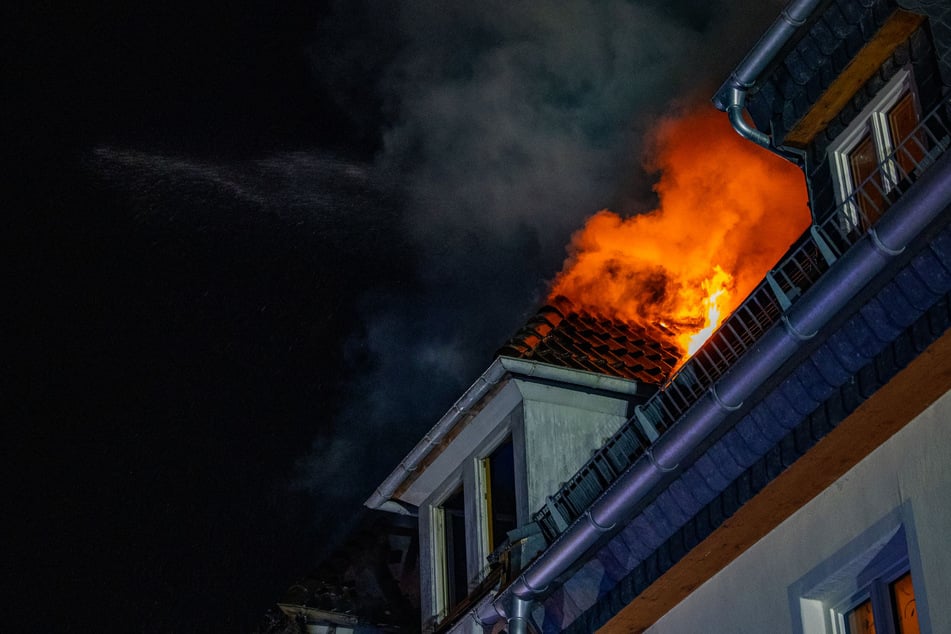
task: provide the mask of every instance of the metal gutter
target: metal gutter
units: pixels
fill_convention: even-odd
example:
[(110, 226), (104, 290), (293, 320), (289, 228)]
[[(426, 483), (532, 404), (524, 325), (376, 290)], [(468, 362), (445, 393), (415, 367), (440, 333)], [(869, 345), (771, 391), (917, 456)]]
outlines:
[(483, 607), (477, 616), (481, 622), (490, 624), (505, 616), (525, 612), (522, 602), (536, 600), (589, 549), (598, 543), (603, 534), (630, 520), (630, 513), (662, 480), (683, 468), (683, 464), (709, 435), (719, 430), (730, 413), (740, 407), (766, 379), (780, 369), (785, 362), (848, 305), (854, 297), (942, 213), (951, 200), (951, 153), (945, 153), (889, 210), (872, 229), (787, 310), (782, 320), (762, 337), (756, 347), (737, 361), (728, 373), (709, 389), (708, 398), (697, 401), (690, 410), (652, 445), (646, 454), (626, 471), (537, 559), (494, 600), (491, 611)]
[(581, 387), (602, 390), (628, 395), (636, 395), (641, 385), (637, 381), (604, 375), (589, 371), (572, 369), (540, 362), (501, 356), (497, 358), (474, 383), (441, 418), (364, 503), (369, 508), (407, 515), (413, 514), (413, 510), (392, 498), (397, 489), (408, 479), (454, 427), (508, 374), (555, 381)]
[(792, 0), (757, 43), (734, 70), (730, 77), (717, 93), (713, 101), (716, 107), (727, 112), (731, 123), (736, 131), (745, 138), (769, 150), (786, 159), (799, 164), (802, 160), (800, 155), (791, 149), (776, 146), (771, 136), (757, 129), (745, 120), (743, 113), (747, 93), (798, 29), (805, 24), (810, 15), (825, 0)]
[(363, 504), (369, 508), (394, 512), (401, 514), (411, 514), (409, 510), (403, 507), (391, 499), (397, 489), (419, 466), (430, 453), (471, 408), (483, 398), (502, 378), (507, 372), (498, 358), (455, 403), (440, 419), (436, 424), (409, 453)]
[(530, 378), (544, 379), (577, 386), (628, 395), (636, 395), (640, 390), (641, 384), (635, 380), (606, 375), (584, 370), (577, 370), (551, 364), (503, 356), (497, 359), (509, 373)]

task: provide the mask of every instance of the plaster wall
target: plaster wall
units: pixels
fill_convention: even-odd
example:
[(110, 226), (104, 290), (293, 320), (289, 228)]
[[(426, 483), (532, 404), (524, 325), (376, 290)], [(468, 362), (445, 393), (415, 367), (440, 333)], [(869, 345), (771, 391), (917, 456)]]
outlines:
[(951, 633), (951, 613), (946, 600), (951, 594), (951, 463), (951, 395), (950, 391), (828, 488), (704, 584), (646, 631), (652, 634), (682, 634), (694, 632), (715, 632), (727, 634), (761, 634), (765, 632), (789, 632), (795, 634), (825, 634), (825, 626), (814, 618), (815, 603), (799, 601), (823, 570), (831, 574), (850, 552), (857, 552), (900, 524), (905, 527), (921, 631), (930, 634)]
[(544, 506), (547, 497), (556, 492), (561, 484), (577, 472), (597, 449), (627, 420), (628, 402), (622, 399), (535, 384), (520, 385), (524, 398), (524, 426), (528, 508), (532, 513)]

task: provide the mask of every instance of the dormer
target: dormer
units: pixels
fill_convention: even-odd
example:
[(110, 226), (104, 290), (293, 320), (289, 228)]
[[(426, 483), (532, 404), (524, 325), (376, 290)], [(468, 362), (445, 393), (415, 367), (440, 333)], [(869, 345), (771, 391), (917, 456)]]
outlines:
[(549, 498), (630, 418), (636, 406), (645, 402), (671, 373), (680, 353), (663, 333), (579, 311), (563, 299), (544, 307), (499, 351), (497, 358), (403, 461), (366, 503), (371, 507), (419, 515), (421, 602), (424, 629), (438, 631), (448, 626), (497, 586), (512, 578), (546, 543), (531, 514), (550, 505)]
[[(714, 104), (728, 112), (741, 134), (804, 167), (813, 218), (817, 225), (834, 215), (839, 216), (839, 229), (844, 233), (868, 230), (951, 143), (945, 110), (951, 78), (951, 51), (946, 40), (947, 9), (943, 3), (883, 0), (817, 2), (813, 1), (793, 2), (761, 42), (773, 45), (769, 55), (748, 56), (714, 97)], [(936, 39), (933, 26), (940, 32)]]

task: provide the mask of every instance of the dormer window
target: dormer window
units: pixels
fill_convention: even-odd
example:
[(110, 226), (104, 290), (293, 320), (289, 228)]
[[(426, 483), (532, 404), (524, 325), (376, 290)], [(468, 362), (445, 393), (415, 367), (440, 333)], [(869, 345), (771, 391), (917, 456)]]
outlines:
[(451, 486), (440, 502), (430, 505), (434, 616), (440, 621), (453, 612), (467, 597), (476, 585), (484, 580), (491, 569), (486, 557), (504, 543), (508, 532), (517, 527), (515, 447), (511, 433), (506, 433), (502, 439), (488, 442), (464, 463), (455, 485)]
[(517, 519), (515, 485), (514, 450), (511, 435), (490, 454), (480, 461), (480, 487), (482, 495), (484, 524), (482, 530), (485, 552), (492, 553), (506, 541), (507, 533), (517, 527)]
[(465, 507), (464, 486), (460, 483), (441, 504), (432, 508), (432, 522), (434, 530), (434, 549), (436, 604), (439, 613), (445, 614), (453, 606), (460, 602), (467, 594), (468, 586)]
[(902, 68), (839, 137), (830, 149), (836, 185), (837, 202), (842, 205), (848, 229), (866, 229), (876, 222), (891, 204), (892, 193), (899, 184), (910, 175), (925, 153), (924, 145), (908, 138), (914, 133), (920, 119), (920, 110), (910, 71)]

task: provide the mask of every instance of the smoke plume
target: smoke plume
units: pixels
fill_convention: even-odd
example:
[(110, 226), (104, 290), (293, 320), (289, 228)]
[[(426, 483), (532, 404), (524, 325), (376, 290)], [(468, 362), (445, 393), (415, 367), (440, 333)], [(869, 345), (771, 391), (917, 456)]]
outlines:
[[(394, 291), (366, 293), (361, 304), (362, 326), (348, 344), (355, 357), (367, 362), (366, 369), (352, 384), (351, 398), (332, 439), (318, 438), (303, 468), (306, 484), (323, 497), (369, 496), (372, 489), (491, 361), (493, 352), (544, 300), (549, 282), (560, 267), (570, 235), (591, 213), (609, 206), (626, 216), (652, 206), (651, 177), (641, 166), (644, 136), (674, 101), (705, 102), (760, 31), (778, 14), (783, 2), (678, 2), (616, 0), (578, 3), (544, 2), (402, 2), (374, 13), (369, 4), (340, 3), (341, 20), (360, 13), (367, 21), (362, 32), (341, 28), (348, 41), (334, 40), (330, 24), (314, 47), (314, 60), (324, 60), (335, 46), (362, 54), (331, 65), (315, 62), (315, 72), (328, 85), (348, 85), (333, 97), (365, 120), (364, 109), (378, 106), (387, 120), (375, 166), (398, 177), (405, 199), (402, 228), (414, 255), (414, 276)], [(369, 67), (378, 71), (377, 100), (355, 102), (352, 78)], [(338, 471), (359, 461), (366, 465), (359, 478), (341, 477)]]

